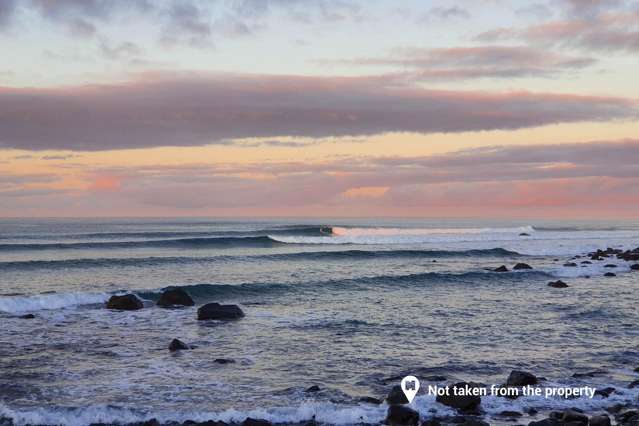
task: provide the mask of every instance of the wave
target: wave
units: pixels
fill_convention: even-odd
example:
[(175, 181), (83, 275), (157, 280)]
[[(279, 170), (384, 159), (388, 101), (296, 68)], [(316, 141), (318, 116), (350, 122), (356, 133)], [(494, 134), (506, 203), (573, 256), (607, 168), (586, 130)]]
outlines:
[(19, 244), (0, 244), (0, 251), (50, 250), (87, 249), (115, 249), (138, 248), (188, 248), (192, 249), (218, 247), (272, 247), (283, 244), (274, 240), (267, 236), (257, 236), (255, 237), (224, 237), (202, 238), (189, 238), (157, 240), (131, 241), (95, 242), (51, 243)]
[[(202, 303), (222, 299), (269, 296), (286, 292), (324, 292), (328, 290), (363, 290), (373, 287), (386, 287), (393, 288), (418, 286), (427, 284), (452, 283), (457, 285), (474, 284), (481, 282), (512, 282), (533, 278), (550, 278), (549, 274), (539, 271), (510, 272), (496, 274), (485, 270), (461, 273), (446, 273), (430, 272), (400, 275), (379, 275), (364, 277), (316, 282), (278, 283), (262, 283), (256, 282), (240, 284), (211, 284), (207, 283), (178, 286), (190, 294), (196, 302)], [(0, 296), (0, 312), (14, 314), (42, 310), (52, 310), (105, 303), (111, 295), (123, 293), (124, 289), (109, 293), (64, 293), (42, 294), (27, 296)], [(130, 290), (143, 299), (156, 301), (164, 290), (178, 287), (169, 286), (160, 289), (148, 290)]]
[(334, 226), (331, 233), (336, 236), (398, 236), (402, 235), (407, 236), (428, 235), (451, 234), (477, 234), (514, 233), (533, 232), (534, 228), (531, 226), (495, 228), (398, 228), (376, 227), (340, 227)]
[(55, 260), (39, 260), (0, 262), (0, 270), (20, 270), (84, 268), (157, 266), (169, 264), (181, 264), (179, 265), (235, 261), (261, 261), (265, 260), (282, 261), (310, 260), (311, 261), (350, 260), (354, 261), (358, 260), (396, 258), (431, 258), (462, 257), (509, 257), (522, 256), (518, 253), (501, 248), (492, 249), (477, 249), (462, 251), (425, 250), (369, 250), (316, 251), (246, 256), (232, 256), (226, 255), (207, 257), (176, 257), (170, 256), (164, 257), (124, 258), (90, 258)]

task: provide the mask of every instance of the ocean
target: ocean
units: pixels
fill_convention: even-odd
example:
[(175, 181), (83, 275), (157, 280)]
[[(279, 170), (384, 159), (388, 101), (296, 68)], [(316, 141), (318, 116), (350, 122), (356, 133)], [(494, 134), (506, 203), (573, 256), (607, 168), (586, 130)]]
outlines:
[[(499, 416), (502, 411), (549, 410), (574, 407), (592, 411), (638, 399), (639, 387), (628, 389), (628, 382), (639, 377), (639, 322), (638, 297), (639, 271), (631, 271), (632, 263), (613, 257), (582, 264), (588, 252), (609, 247), (625, 250), (639, 247), (639, 222), (595, 222), (380, 219), (373, 220), (317, 219), (244, 220), (191, 218), (181, 219), (2, 219), (0, 228), (0, 419), (16, 425), (36, 424), (85, 425), (93, 423), (130, 423), (155, 418), (163, 422), (220, 420), (239, 423), (249, 416), (278, 423), (376, 424), (384, 420), (388, 406), (362, 401), (363, 396), (383, 399), (405, 374), (419, 376), (423, 386), (468, 381), (502, 385), (511, 370), (525, 370), (545, 379), (545, 386), (614, 386), (612, 396), (574, 399), (523, 397), (515, 400), (486, 396), (481, 405), (488, 422), (509, 424)], [(209, 302), (240, 305), (246, 317), (235, 321), (196, 321), (197, 307)], [(154, 305), (163, 289), (180, 286), (192, 296), (197, 306), (164, 310)], [(111, 311), (103, 305), (111, 295), (133, 292), (146, 303), (139, 311)], [(422, 391), (411, 405), (424, 417), (453, 413)], [(174, 337), (196, 347), (191, 350), (171, 352), (166, 348)], [(550, 288), (547, 283), (561, 278), (569, 288)], [(519, 262), (530, 264), (532, 270), (511, 270)], [(509, 272), (492, 271), (503, 264)]]

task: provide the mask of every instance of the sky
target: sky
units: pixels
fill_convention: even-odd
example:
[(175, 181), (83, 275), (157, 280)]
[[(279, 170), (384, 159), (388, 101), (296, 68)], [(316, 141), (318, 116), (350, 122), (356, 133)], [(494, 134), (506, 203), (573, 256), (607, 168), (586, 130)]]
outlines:
[(639, 2), (627, 0), (560, 0), (538, 1), (475, 0), (429, 1), (325, 0), (0, 0), (0, 217), (218, 216), (223, 217), (440, 217), (600, 219), (637, 218), (639, 208)]

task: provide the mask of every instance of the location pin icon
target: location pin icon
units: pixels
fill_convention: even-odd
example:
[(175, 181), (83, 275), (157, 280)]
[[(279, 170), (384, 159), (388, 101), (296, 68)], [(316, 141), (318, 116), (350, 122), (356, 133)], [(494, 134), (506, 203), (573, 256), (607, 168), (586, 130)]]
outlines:
[(416, 377), (412, 376), (407, 376), (402, 379), (401, 384), (401, 388), (407, 398), (409, 403), (411, 403), (418, 392), (420, 386), (420, 382)]

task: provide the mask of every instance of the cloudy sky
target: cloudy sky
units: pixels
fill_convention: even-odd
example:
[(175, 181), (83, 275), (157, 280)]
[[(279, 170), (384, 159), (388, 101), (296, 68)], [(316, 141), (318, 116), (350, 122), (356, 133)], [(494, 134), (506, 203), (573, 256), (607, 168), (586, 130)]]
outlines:
[(333, 0), (0, 0), (0, 216), (373, 216), (563, 218), (637, 218), (639, 206), (639, 2), (629, 0), (559, 0), (537, 1), (476, 0), (431, 1)]

